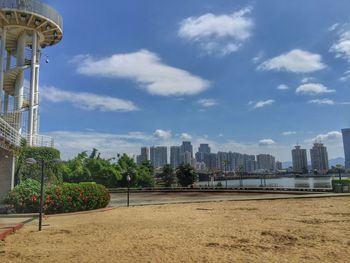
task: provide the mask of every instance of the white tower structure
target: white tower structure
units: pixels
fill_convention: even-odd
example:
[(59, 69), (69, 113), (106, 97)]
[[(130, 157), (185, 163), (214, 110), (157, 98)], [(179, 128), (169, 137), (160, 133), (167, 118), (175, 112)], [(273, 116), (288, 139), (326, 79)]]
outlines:
[[(22, 135), (30, 146), (52, 146), (46, 137), (39, 137), (39, 71), (41, 56), (41, 49), (58, 43), (63, 38), (62, 23), (62, 19), (58, 12), (53, 9), (39, 0), (0, 0), (0, 34), (1, 39), (0, 62), (0, 113), (2, 118)], [(45, 143), (49, 145), (40, 145)]]
[(0, 198), (5, 190), (9, 188), (7, 180), (11, 181), (13, 186), (13, 167), (14, 159), (12, 151), (14, 147), (19, 146), (22, 138), (26, 139), (28, 146), (53, 146), (53, 139), (51, 138), (39, 135), (39, 72), (42, 49), (58, 43), (63, 38), (63, 27), (62, 18), (58, 12), (40, 0), (0, 0), (0, 112)]

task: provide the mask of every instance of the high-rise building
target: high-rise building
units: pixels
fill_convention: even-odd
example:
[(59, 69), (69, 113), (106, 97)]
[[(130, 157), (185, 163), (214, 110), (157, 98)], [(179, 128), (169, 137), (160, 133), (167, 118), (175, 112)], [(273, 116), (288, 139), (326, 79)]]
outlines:
[(217, 169), (217, 154), (213, 153), (210, 153), (208, 158), (209, 158), (208, 164), (207, 167), (209, 170), (213, 171)]
[(314, 145), (312, 149), (310, 150), (311, 160), (312, 170), (322, 174), (326, 174), (329, 168), (328, 155), (327, 148), (321, 143), (314, 143)]
[(346, 129), (343, 129), (342, 132), (343, 136), (343, 140), (345, 156), (345, 167), (348, 169), (350, 169), (350, 128)]
[(229, 159), (229, 153), (225, 152), (218, 152), (217, 155), (217, 166), (218, 170), (220, 170), (226, 172), (230, 171), (230, 165), (231, 163)]
[(181, 163), (181, 147), (179, 146), (171, 146), (170, 151), (170, 163), (173, 169), (176, 169)]
[(211, 148), (210, 150), (209, 144), (200, 144), (199, 149), (198, 147), (198, 152), (203, 153), (210, 154), (211, 152)]
[(278, 161), (276, 161), (276, 165), (275, 166), (277, 171), (278, 171), (282, 170), (282, 162)]
[(258, 169), (266, 170), (270, 171), (274, 171), (275, 169), (275, 157), (271, 155), (267, 154), (259, 154), (258, 156), (257, 154), (257, 159)]
[(255, 171), (256, 170), (256, 166), (255, 155), (249, 155), (245, 154), (243, 155), (244, 165), (244, 172), (250, 173)]
[(193, 155), (193, 147), (190, 141), (184, 141), (183, 143), (182, 141), (181, 149), (181, 153), (190, 152), (191, 156), (192, 159)]
[(193, 159), (190, 152), (186, 151), (182, 154), (183, 160), (183, 164), (188, 164), (192, 165), (193, 163)]
[(195, 158), (197, 162), (204, 162), (207, 168), (208, 166), (209, 168), (209, 158), (211, 151), (211, 150), (208, 144), (200, 144), (199, 149), (198, 147), (198, 151), (195, 155)]
[(301, 147), (299, 146), (295, 146), (295, 149), (292, 150), (292, 154), (293, 170), (296, 173), (306, 173), (308, 172), (308, 168), (307, 153), (306, 149), (301, 149)]
[(151, 163), (155, 168), (159, 168), (164, 167), (167, 163), (167, 147), (165, 146), (159, 146), (157, 147), (151, 147), (150, 150), (150, 157)]

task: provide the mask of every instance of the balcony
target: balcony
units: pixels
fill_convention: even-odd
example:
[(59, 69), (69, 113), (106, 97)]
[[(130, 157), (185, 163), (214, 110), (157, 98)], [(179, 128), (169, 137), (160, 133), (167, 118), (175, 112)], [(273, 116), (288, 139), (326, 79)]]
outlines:
[(60, 14), (54, 9), (48, 5), (39, 0), (0, 0), (0, 9), (2, 9), (6, 11), (7, 9), (11, 9), (10, 11), (16, 10), (16, 11), (34, 14), (36, 14), (42, 17), (46, 18), (50, 20), (54, 23), (62, 30), (63, 28), (63, 20)]

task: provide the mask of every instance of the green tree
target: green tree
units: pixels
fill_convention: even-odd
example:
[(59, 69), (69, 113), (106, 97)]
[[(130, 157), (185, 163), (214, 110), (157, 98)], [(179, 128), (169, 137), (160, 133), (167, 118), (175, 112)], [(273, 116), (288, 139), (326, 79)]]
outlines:
[(171, 165), (165, 165), (163, 168), (162, 175), (161, 173), (161, 178), (164, 183), (164, 184), (166, 187), (170, 187), (171, 185), (175, 183), (175, 177), (173, 167), (172, 169)]
[(187, 164), (185, 165), (183, 164), (179, 166), (176, 171), (176, 175), (179, 183), (181, 186), (186, 187), (193, 184), (197, 179), (197, 175), (191, 165)]
[[(48, 147), (29, 147), (24, 139), (19, 147), (15, 152), (16, 157), (15, 174), (15, 183), (16, 185), (27, 179), (40, 180), (41, 174), (41, 166), (40, 161), (43, 160), (46, 162), (45, 171), (45, 178), (47, 183), (52, 184), (62, 183), (62, 175), (60, 170), (59, 165), (49, 162), (56, 159), (60, 159), (60, 152), (56, 149)], [(26, 161), (28, 158), (32, 158), (39, 162), (35, 165), (31, 164), (27, 164)]]

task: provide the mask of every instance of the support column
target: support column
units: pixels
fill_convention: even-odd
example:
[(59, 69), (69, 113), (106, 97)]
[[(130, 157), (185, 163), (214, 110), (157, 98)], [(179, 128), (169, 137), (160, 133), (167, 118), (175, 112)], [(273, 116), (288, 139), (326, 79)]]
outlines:
[[(14, 111), (16, 112), (20, 112), (22, 108), (23, 104), (24, 86), (24, 70), (20, 69), (18, 74), (15, 87), (15, 103)], [(17, 41), (16, 63), (17, 67), (22, 68), (25, 64), (25, 49), (27, 42), (27, 36), (26, 32), (23, 32), (19, 37)], [(21, 133), (22, 116), (19, 114), (17, 122), (18, 131)]]
[(1, 31), (1, 40), (0, 59), (0, 112), (2, 112), (3, 95), (4, 87), (4, 65), (6, 46), (6, 32), (7, 32), (5, 28), (2, 28)]
[[(5, 114), (8, 113), (9, 109), (9, 96), (8, 92), (5, 91), (4, 94), (4, 112)], [(6, 67), (6, 71), (9, 71), (11, 67), (11, 54), (8, 50), (7, 52), (7, 58)]]
[(32, 51), (31, 74), (30, 83), (29, 104), (29, 112), (28, 123), (28, 127), (29, 145), (33, 147), (33, 137), (35, 128), (36, 112), (37, 112), (35, 108), (35, 98), (37, 87), (37, 81), (38, 75), (37, 77), (38, 67), (37, 59), (38, 47), (38, 37), (36, 32), (33, 32), (32, 39)]
[(14, 180), (15, 162), (15, 158), (12, 152), (2, 149), (0, 149), (0, 203), (4, 197), (6, 197), (7, 193), (11, 191), (13, 189), (14, 185)]

